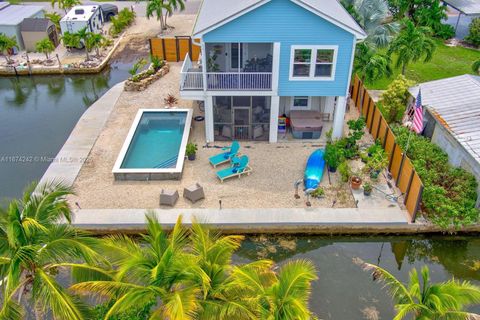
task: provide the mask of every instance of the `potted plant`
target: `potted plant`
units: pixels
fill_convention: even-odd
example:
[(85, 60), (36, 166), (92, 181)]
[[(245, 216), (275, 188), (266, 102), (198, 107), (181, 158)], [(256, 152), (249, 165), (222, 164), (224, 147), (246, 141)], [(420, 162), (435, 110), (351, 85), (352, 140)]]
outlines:
[(378, 177), (381, 171), (385, 169), (388, 165), (388, 157), (386, 153), (382, 148), (379, 148), (375, 150), (375, 151), (368, 160), (367, 162), (367, 166), (368, 170), (370, 173), (370, 177), (375, 180), (379, 178)]
[(360, 187), (362, 183), (362, 179), (358, 176), (357, 175), (353, 175), (351, 179), (351, 188), (354, 190), (358, 190)]
[(186, 154), (188, 158), (188, 160), (192, 161), (196, 159), (196, 157), (197, 145), (194, 143), (188, 143), (186, 147)]
[(338, 166), (341, 161), (342, 155), (339, 148), (338, 147), (335, 143), (331, 143), (326, 146), (324, 157), (325, 161), (330, 172), (336, 172)]
[(369, 182), (365, 182), (363, 186), (364, 194), (366, 196), (370, 196), (372, 192), (373, 188), (372, 186)]
[(319, 187), (313, 191), (310, 195), (315, 198), (323, 198), (325, 194), (325, 192), (323, 188), (321, 187)]

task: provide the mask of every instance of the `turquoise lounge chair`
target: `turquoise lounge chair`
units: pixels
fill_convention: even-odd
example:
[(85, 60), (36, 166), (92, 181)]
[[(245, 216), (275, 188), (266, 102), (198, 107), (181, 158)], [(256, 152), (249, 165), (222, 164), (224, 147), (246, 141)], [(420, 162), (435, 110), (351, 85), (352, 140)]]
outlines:
[(214, 167), (223, 163), (231, 161), (232, 158), (237, 155), (240, 148), (240, 146), (238, 142), (237, 141), (233, 141), (230, 147), (225, 147), (221, 149), (223, 150), (227, 150), (229, 151), (210, 157), (209, 160), (210, 164)]
[(221, 170), (216, 173), (221, 182), (222, 182), (226, 179), (237, 176), (240, 178), (241, 175), (245, 174), (249, 175), (250, 174), (252, 170), (249, 166), (248, 163), (249, 163), (249, 159), (247, 155), (244, 155), (239, 158), (235, 158), (231, 167)]

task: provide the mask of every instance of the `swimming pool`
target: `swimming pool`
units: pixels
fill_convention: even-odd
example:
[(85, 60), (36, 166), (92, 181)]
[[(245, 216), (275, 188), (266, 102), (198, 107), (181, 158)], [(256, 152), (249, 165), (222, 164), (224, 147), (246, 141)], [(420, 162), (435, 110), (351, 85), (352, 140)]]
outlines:
[(192, 116), (192, 109), (139, 109), (112, 171), (116, 180), (159, 180), (180, 179), (183, 168), (185, 154), (185, 150), (189, 135)]

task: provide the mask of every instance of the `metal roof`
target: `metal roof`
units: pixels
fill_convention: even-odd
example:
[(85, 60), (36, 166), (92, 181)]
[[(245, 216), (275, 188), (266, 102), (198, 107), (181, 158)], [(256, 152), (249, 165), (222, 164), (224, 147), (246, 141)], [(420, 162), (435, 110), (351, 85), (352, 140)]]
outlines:
[[(255, 8), (271, 1), (272, 0), (203, 0), (197, 18), (194, 28), (193, 33), (195, 35), (217, 27)], [(365, 38), (366, 35), (364, 31), (337, 0), (290, 0), (293, 2), (309, 10), (354, 34), (359, 38)]]
[(53, 24), (49, 19), (43, 18), (25, 18), (22, 22), (20, 26), (20, 30), (24, 32), (43, 32), (47, 31), (48, 27)]
[(466, 74), (461, 76), (454, 77), (423, 83), (418, 86), (410, 88), (409, 91), (415, 98), (417, 96), (419, 87), (421, 87), (422, 99), (422, 104), (429, 109), (431, 113), (475, 159), (480, 163), (480, 77)]
[(480, 1), (478, 0), (442, 0), (446, 3), (455, 9), (461, 12), (466, 15), (480, 15)]
[(0, 8), (0, 25), (17, 25), (21, 23), (25, 18), (29, 18), (37, 14), (43, 10), (44, 6), (30, 5), (8, 5)]

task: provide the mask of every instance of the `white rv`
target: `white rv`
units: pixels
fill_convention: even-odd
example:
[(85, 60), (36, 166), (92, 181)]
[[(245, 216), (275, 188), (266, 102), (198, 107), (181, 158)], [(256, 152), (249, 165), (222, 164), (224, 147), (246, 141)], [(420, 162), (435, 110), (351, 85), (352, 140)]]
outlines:
[(73, 7), (61, 20), (60, 25), (62, 34), (66, 32), (75, 33), (86, 27), (88, 32), (98, 33), (102, 33), (103, 19), (102, 11), (99, 5), (81, 5)]

